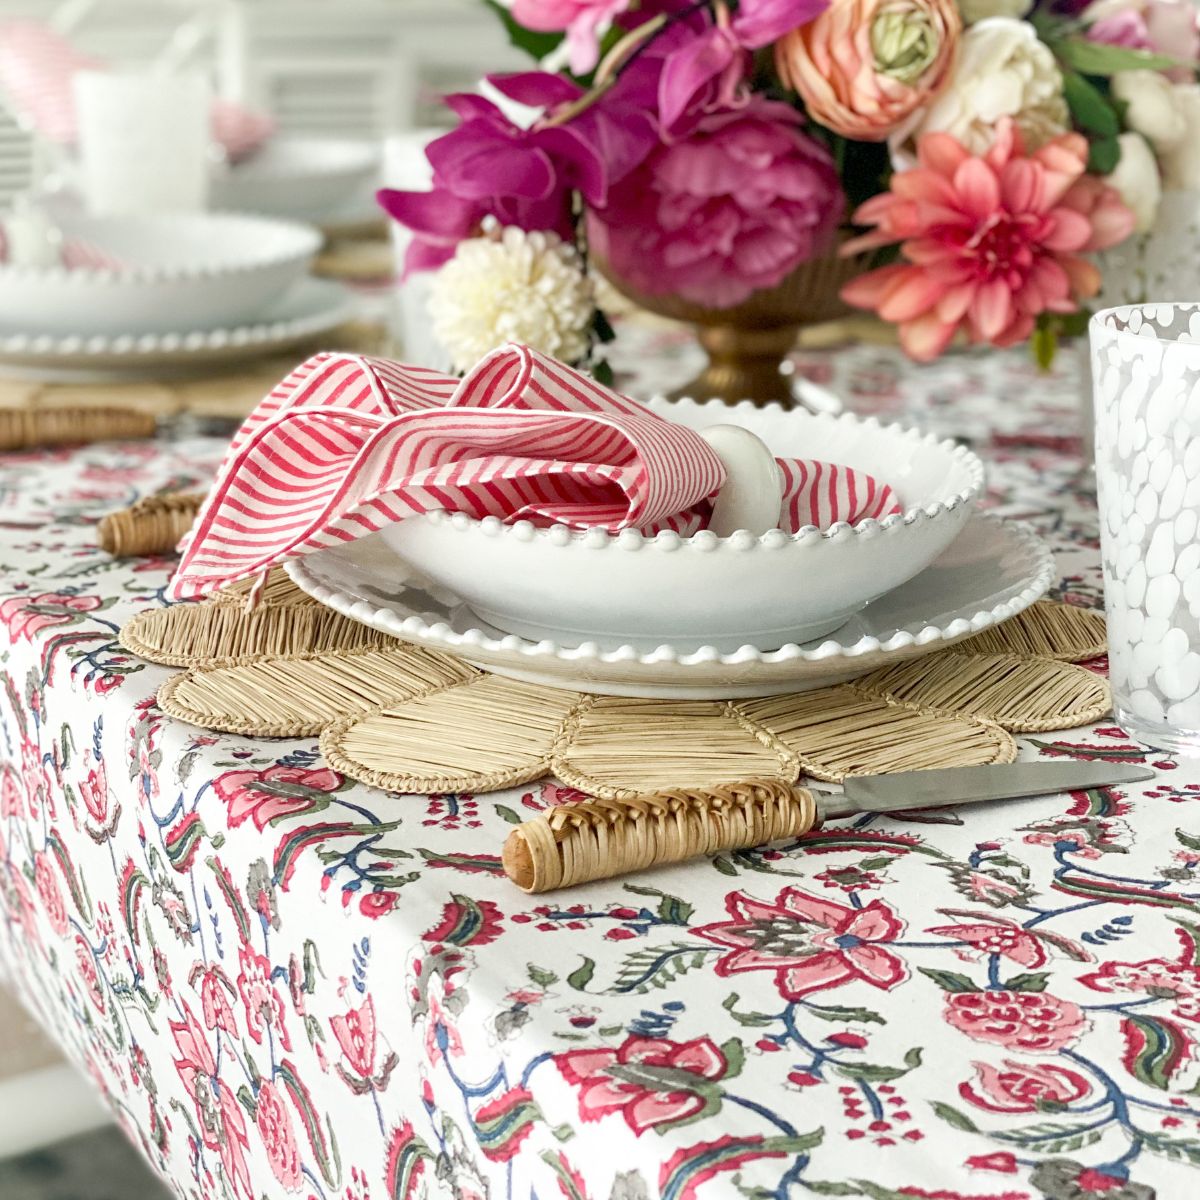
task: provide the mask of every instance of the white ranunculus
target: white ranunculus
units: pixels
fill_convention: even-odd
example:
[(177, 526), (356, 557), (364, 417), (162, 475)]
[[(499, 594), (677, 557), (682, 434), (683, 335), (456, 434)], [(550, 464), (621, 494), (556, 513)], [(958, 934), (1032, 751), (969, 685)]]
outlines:
[(1144, 137), (1134, 132), (1125, 132), (1118, 137), (1121, 155), (1118, 165), (1104, 180), (1117, 191), (1126, 205), (1133, 211), (1136, 219), (1135, 231), (1140, 234), (1150, 232), (1155, 225), (1162, 196), (1162, 185), (1155, 155)]
[(1200, 84), (1176, 85), (1176, 98), (1183, 116), (1185, 131), (1179, 143), (1173, 148), (1160, 155), (1164, 178), (1164, 186), (1168, 189), (1200, 190)]
[(1007, 17), (991, 17), (969, 27), (961, 38), (956, 66), (944, 87), (907, 135), (914, 140), (926, 132), (943, 131), (955, 136), (971, 153), (982, 154), (993, 144), (996, 124), (1004, 117), (1013, 117), (1023, 136), (1027, 150), (1035, 150), (1068, 128), (1069, 115), (1063, 92), (1063, 79), (1053, 55), (1029, 23)]
[(1159, 154), (1174, 149), (1183, 139), (1188, 129), (1177, 87), (1165, 75), (1153, 70), (1135, 69), (1117, 72), (1112, 79), (1112, 90), (1115, 97), (1126, 104), (1125, 123), (1131, 129), (1146, 136)]
[(1005, 17), (1017, 19), (1024, 17), (1033, 6), (1034, 0), (960, 0), (959, 7), (964, 24), (971, 25), (992, 17)]
[(520, 342), (569, 364), (582, 360), (589, 349), (589, 330), (595, 314), (594, 292), (576, 249), (551, 232), (527, 232), (515, 227), (503, 227), (488, 219), (483, 236), (461, 241), (453, 258), (440, 268), (432, 280), (428, 308), (435, 336), (450, 355), (454, 370), (468, 371), (487, 353), (509, 342)]

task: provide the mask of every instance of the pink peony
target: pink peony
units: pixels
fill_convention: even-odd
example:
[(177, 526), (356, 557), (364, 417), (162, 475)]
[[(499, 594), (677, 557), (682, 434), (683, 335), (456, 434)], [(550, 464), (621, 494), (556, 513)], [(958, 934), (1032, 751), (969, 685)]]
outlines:
[(961, 328), (972, 341), (1007, 347), (1028, 338), (1041, 312), (1071, 313), (1100, 287), (1100, 273), (1081, 254), (1115, 245), (1133, 232), (1134, 216), (1112, 189), (1085, 175), (1088, 145), (1080, 134), (1062, 135), (1026, 157), (1018, 129), (1007, 119), (999, 124), (994, 145), (984, 155), (971, 155), (951, 134), (923, 134), (918, 145), (918, 167), (894, 174), (890, 191), (871, 198), (854, 215), (857, 223), (877, 226), (875, 231), (845, 244), (846, 255), (900, 241), (903, 262), (864, 274), (843, 288), (843, 299), (899, 324), (902, 345), (913, 358), (925, 362), (938, 356)]
[(742, 109), (709, 115), (687, 139), (660, 147), (609, 194), (609, 203), (593, 213), (590, 228), (593, 245), (621, 280), (648, 294), (677, 293), (691, 302), (717, 308), (733, 307), (756, 291), (778, 285), (795, 267), (826, 249), (842, 217), (845, 202), (834, 166), (826, 150), (799, 129), (800, 117), (787, 105), (754, 98)]

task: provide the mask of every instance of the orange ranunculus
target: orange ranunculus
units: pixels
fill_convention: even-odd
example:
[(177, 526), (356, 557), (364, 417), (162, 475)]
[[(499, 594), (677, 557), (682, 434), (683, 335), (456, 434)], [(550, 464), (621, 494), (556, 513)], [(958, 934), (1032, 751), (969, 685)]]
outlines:
[(883, 141), (940, 88), (952, 63), (962, 26), (956, 0), (833, 0), (828, 9), (812, 21), (786, 34), (775, 46), (776, 67), (783, 82), (799, 93), (812, 119), (835, 132), (856, 140)]

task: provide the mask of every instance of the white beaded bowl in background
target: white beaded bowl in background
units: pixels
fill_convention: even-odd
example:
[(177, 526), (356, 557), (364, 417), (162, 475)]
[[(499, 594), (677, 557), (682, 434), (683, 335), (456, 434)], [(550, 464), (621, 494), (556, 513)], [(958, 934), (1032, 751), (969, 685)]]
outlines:
[(667, 531), (649, 539), (630, 529), (613, 536), (601, 530), (578, 531), (442, 513), (411, 517), (381, 531), (382, 543), (398, 556), (397, 578), (413, 571), (455, 595), (490, 626), (526, 638), (572, 644), (594, 641), (632, 646), (643, 651), (668, 644), (678, 651), (705, 646), (726, 654), (748, 644), (763, 650), (811, 640), (835, 630), (868, 603), (918, 575), (952, 543), (971, 514), (985, 483), (979, 458), (957, 444), (851, 416), (816, 415), (780, 407), (656, 400), (649, 406), (664, 417), (699, 430), (717, 424), (738, 424), (760, 437), (776, 456), (815, 458), (865, 471), (893, 487), (904, 509), (883, 519), (787, 533), (774, 528), (758, 537), (744, 530), (722, 538), (707, 530), (686, 539)]
[(232, 214), (110, 217), (64, 216), (59, 222), (64, 238), (88, 245), (113, 263), (104, 267), (27, 267), (0, 264), (0, 333), (83, 337), (183, 333), (238, 326), (258, 316), (306, 274), (322, 240), (317, 230), (301, 223)]
[(379, 152), (373, 144), (358, 139), (308, 138), (280, 135), (270, 139), (262, 149), (246, 160), (223, 169), (212, 180), (212, 201), (214, 208), (240, 212), (251, 212), (319, 223), (333, 218), (359, 196), (379, 171)]

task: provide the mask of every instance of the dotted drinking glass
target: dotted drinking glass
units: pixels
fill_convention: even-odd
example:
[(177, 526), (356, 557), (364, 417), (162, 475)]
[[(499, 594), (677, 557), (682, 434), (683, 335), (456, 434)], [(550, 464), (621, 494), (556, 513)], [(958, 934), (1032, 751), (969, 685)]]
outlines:
[(1112, 688), (1116, 719), (1133, 736), (1149, 745), (1189, 754), (1200, 753), (1200, 540), (1196, 537), (1200, 510), (1200, 303), (1149, 303), (1105, 310), (1091, 319), (1090, 328), (1096, 426), (1096, 468)]

